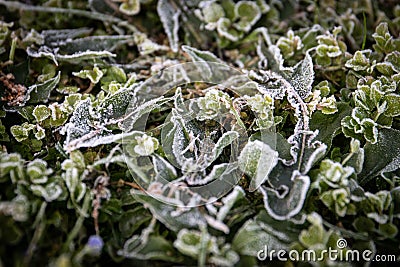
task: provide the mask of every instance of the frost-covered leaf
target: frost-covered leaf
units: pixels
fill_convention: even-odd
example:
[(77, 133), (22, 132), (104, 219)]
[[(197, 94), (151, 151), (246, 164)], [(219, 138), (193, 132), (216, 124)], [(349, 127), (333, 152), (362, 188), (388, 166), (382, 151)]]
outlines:
[(228, 213), (236, 202), (245, 196), (245, 193), (243, 189), (239, 186), (235, 186), (233, 190), (233, 191), (223, 198), (222, 199), (223, 206), (220, 208), (217, 214), (217, 218), (216, 219), (220, 221), (223, 221), (228, 214)]
[(63, 191), (61, 187), (58, 183), (54, 182), (43, 185), (31, 185), (30, 188), (34, 194), (38, 196), (43, 197), (46, 202), (51, 202), (58, 199), (61, 195)]
[(151, 235), (147, 237), (144, 237), (140, 235), (135, 235), (128, 239), (125, 243), (122, 250), (119, 251), (119, 254), (124, 257), (145, 260), (160, 260), (170, 262), (181, 262), (183, 259), (181, 255), (177, 255), (176, 251), (173, 247), (171, 242), (161, 236)]
[(384, 113), (384, 114), (391, 117), (399, 116), (400, 114), (400, 95), (394, 94), (386, 94), (383, 99), (386, 103), (386, 109)]
[(354, 168), (354, 169), (357, 174), (361, 172), (362, 170), (365, 158), (364, 154), (364, 150), (360, 145), (360, 141), (356, 139), (352, 139), (350, 143), (350, 153), (345, 158), (350, 157), (347, 161), (346, 166), (350, 166)]
[(97, 84), (103, 76), (104, 74), (102, 70), (96, 66), (92, 69), (94, 70), (82, 70), (78, 72), (73, 72), (72, 74), (83, 79), (89, 79), (93, 84)]
[(18, 142), (21, 142), (25, 140), (29, 137), (29, 133), (33, 130), (35, 126), (26, 122), (21, 125), (12, 125), (10, 129), (11, 133)]
[(214, 72), (217, 69), (214, 64), (211, 65), (207, 63), (209, 62), (213, 62), (221, 64), (223, 64), (223, 61), (217, 57), (212, 53), (208, 51), (204, 51), (196, 49), (196, 48), (185, 45), (182, 45), (182, 50), (188, 54), (191, 58), (193, 62), (201, 62), (203, 63), (198, 65), (200, 71), (206, 72), (207, 77), (214, 75), (218, 76), (219, 74)]
[(116, 55), (108, 51), (89, 51), (91, 50), (82, 51), (71, 54), (59, 54), (55, 51), (46, 47), (46, 48), (41, 47), (37, 52), (31, 48), (27, 48), (27, 52), (30, 57), (39, 58), (45, 57), (51, 59), (57, 66), (59, 61), (62, 62), (66, 62), (77, 63), (86, 60), (93, 60), (103, 58), (111, 57), (115, 57)]
[(261, 186), (260, 189), (264, 196), (264, 204), (267, 211), (270, 216), (277, 220), (284, 220), (292, 217), (300, 212), (303, 206), (310, 183), (310, 178), (305, 175), (301, 175), (298, 170), (294, 170), (290, 179), (292, 184), (289, 186), (282, 184), (276, 189), (268, 187)]
[(30, 206), (29, 202), (26, 196), (22, 195), (19, 195), (10, 201), (1, 201), (0, 204), (0, 212), (5, 215), (8, 216), (12, 216), (13, 220), (19, 222), (23, 222), (29, 219), (29, 212)]
[(42, 105), (39, 105), (35, 107), (33, 111), (33, 115), (35, 118), (37, 122), (39, 122), (43, 121), (48, 118), (51, 114), (49, 110), (46, 106)]
[(202, 215), (197, 208), (191, 208), (187, 211), (182, 212), (179, 216), (172, 216), (173, 212), (179, 207), (164, 203), (157, 199), (147, 194), (137, 191), (131, 191), (134, 198), (138, 201), (146, 205), (156, 219), (163, 223), (166, 227), (174, 231), (178, 231), (184, 228), (199, 228), (200, 225), (205, 225), (207, 224), (205, 219)]
[(364, 156), (365, 158), (363, 168), (361, 172), (358, 176), (358, 179), (361, 184), (365, 183), (380, 174), (393, 171), (399, 168), (400, 156), (400, 131), (393, 129), (380, 129), (377, 142), (375, 144), (367, 143), (364, 147)]
[(202, 19), (207, 23), (215, 23), (222, 17), (224, 17), (225, 13), (223, 7), (217, 3), (215, 2), (203, 2), (202, 7), (201, 5)]
[(120, 3), (119, 9), (121, 12), (127, 15), (135, 15), (139, 13), (140, 11), (140, 0), (129, 0), (127, 1), (126, 1), (121, 4)]
[(213, 149), (213, 155), (212, 159), (214, 160), (217, 159), (222, 152), (224, 148), (230, 145), (236, 140), (239, 138), (239, 133), (235, 131), (227, 131), (229, 132), (225, 132), (218, 140)]
[(80, 176), (79, 171), (77, 168), (73, 167), (71, 168), (67, 168), (63, 177), (63, 178), (68, 189), (70, 193), (71, 197), (74, 201), (79, 202), (84, 196), (86, 192), (86, 184), (82, 182)]
[(373, 51), (367, 50), (363, 50), (365, 51), (356, 51), (352, 59), (348, 60), (345, 65), (348, 68), (350, 68), (356, 71), (365, 71), (370, 67), (370, 63), (369, 58), (364, 54), (369, 54)]
[(60, 80), (60, 73), (62, 72), (58, 72), (57, 76), (44, 82), (45, 83), (37, 84), (33, 85), (28, 88), (29, 97), (28, 99), (28, 103), (32, 104), (42, 102), (48, 102), (51, 92), (58, 84)]
[(371, 35), (375, 40), (376, 44), (373, 45), (375, 51), (382, 53), (388, 53), (392, 52), (395, 48), (395, 46), (393, 43), (393, 38), (389, 31), (388, 24), (385, 22), (381, 22), (376, 28), (375, 33)]
[(57, 53), (61, 55), (69, 55), (85, 51), (98, 52), (106, 51), (110, 52), (114, 51), (121, 46), (130, 42), (134, 42), (134, 36), (130, 35), (105, 35), (103, 36), (90, 36), (82, 38), (74, 39), (67, 39), (62, 41), (58, 41), (51, 44), (51, 46), (58, 48)]
[(178, 34), (179, 26), (179, 18), (181, 11), (171, 4), (171, 2), (167, 0), (159, 0), (157, 6), (157, 11), (164, 28), (164, 30), (167, 34), (171, 49), (174, 52), (178, 52), (179, 46), (179, 38)]
[[(139, 118), (167, 102), (172, 100), (172, 98), (165, 98), (161, 97), (144, 103), (138, 106), (131, 106), (133, 99), (133, 92), (134, 88), (124, 88), (116, 93), (104, 99), (97, 107), (93, 107), (92, 103), (90, 99), (82, 100), (73, 113), (69, 121), (65, 126), (66, 135), (65, 148), (68, 152), (81, 147), (91, 147), (123, 140), (123, 138), (130, 135), (129, 131), (132, 130), (132, 126)], [(113, 134), (106, 126), (111, 126), (113, 125), (124, 130), (124, 133)]]
[(154, 169), (156, 176), (153, 180), (163, 183), (168, 182), (175, 179), (177, 176), (177, 172), (175, 168), (168, 161), (161, 157), (156, 154), (152, 155)]
[(237, 30), (232, 27), (232, 24), (230, 20), (226, 18), (220, 18), (217, 23), (217, 28), (219, 35), (231, 41), (235, 42), (242, 38), (243, 34)]
[(27, 175), (29, 176), (31, 183), (36, 184), (42, 184), (47, 183), (49, 174), (52, 174), (53, 170), (47, 168), (47, 162), (40, 159), (36, 159), (28, 163), (27, 168)]
[(345, 117), (351, 114), (351, 108), (348, 104), (344, 103), (338, 103), (337, 107), (339, 111), (334, 114), (324, 114), (321, 112), (315, 112), (312, 116), (310, 122), (310, 129), (315, 131), (316, 130), (320, 131), (319, 132), (315, 139), (322, 142), (328, 146), (328, 150), (331, 147), (332, 140), (336, 135), (340, 133), (341, 127), (341, 120)]
[(188, 54), (194, 62), (199, 61), (204, 62), (208, 62), (223, 63), (223, 61), (217, 57), (212, 53), (208, 51), (204, 51), (196, 49), (196, 48), (188, 46), (189, 45), (183, 45), (182, 48), (182, 50)]
[(294, 89), (302, 99), (305, 99), (310, 93), (312, 88), (312, 84), (314, 80), (314, 75), (313, 64), (311, 56), (307, 53), (303, 61), (302, 61), (295, 66), (294, 65), (293, 71), (289, 76), (287, 79)]
[(321, 194), (321, 201), (329, 208), (333, 210), (338, 216), (343, 217), (350, 212), (348, 212), (348, 207), (350, 203), (350, 196), (349, 192), (345, 189), (344, 188), (340, 188), (338, 189), (331, 190), (329, 191), (325, 191), (325, 192)]
[(249, 32), (254, 24), (258, 21), (261, 16), (261, 12), (257, 4), (251, 1), (240, 1), (235, 4), (235, 16), (239, 19), (238, 22), (237, 22), (233, 24), (238, 30), (246, 32)]
[(278, 162), (278, 153), (275, 151), (268, 145), (258, 140), (248, 142), (241, 152), (239, 158), (239, 168), (251, 178), (250, 190), (254, 191), (263, 183), (268, 179), (268, 175)]
[[(276, 226), (280, 225), (287, 226), (285, 222), (269, 219), (267, 223), (261, 219), (269, 216), (262, 213), (256, 217), (247, 221), (239, 230), (234, 237), (232, 244), (233, 249), (234, 249), (242, 255), (257, 256), (258, 251), (263, 250), (267, 247), (267, 251), (284, 249), (283, 250), (288, 249), (291, 238), (289, 227), (285, 229)], [(268, 255), (259, 255), (263, 257)]]
[(37, 140), (41, 140), (41, 139), (45, 138), (46, 134), (45, 136), (45, 129), (38, 125), (36, 125), (36, 128), (35, 137)]
[(201, 254), (204, 249), (206, 254), (212, 253), (217, 253), (218, 248), (217, 247), (216, 238), (211, 236), (207, 233), (192, 230), (182, 229), (178, 234), (177, 239), (174, 243), (174, 245), (178, 250), (184, 254), (196, 259), (198, 258), (199, 254)]
[(138, 154), (142, 156), (146, 156), (150, 155), (158, 148), (159, 144), (158, 140), (145, 134), (142, 136), (136, 136), (135, 138), (137, 142), (137, 144), (134, 148), (134, 151)]
[(72, 40), (76, 38), (77, 37), (88, 34), (93, 30), (89, 28), (76, 28), (74, 29), (54, 29), (44, 30), (39, 33), (44, 37), (44, 40), (46, 45), (50, 45), (54, 43), (58, 43), (67, 40)]

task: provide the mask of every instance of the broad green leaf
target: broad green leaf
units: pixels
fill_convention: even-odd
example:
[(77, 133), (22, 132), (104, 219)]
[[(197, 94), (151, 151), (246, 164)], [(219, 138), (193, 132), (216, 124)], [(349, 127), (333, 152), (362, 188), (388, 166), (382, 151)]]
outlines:
[(311, 117), (310, 124), (310, 129), (319, 131), (316, 139), (322, 142), (327, 145), (329, 150), (333, 139), (336, 135), (340, 133), (341, 127), (341, 122), (343, 118), (350, 115), (352, 109), (348, 104), (339, 102), (337, 105), (338, 111), (334, 114), (324, 114), (318, 111), (314, 113)]
[(267, 211), (269, 215), (273, 218), (277, 220), (285, 220), (290, 218), (299, 213), (303, 207), (304, 203), (310, 184), (310, 178), (305, 175), (301, 175), (297, 170), (293, 171), (290, 181), (292, 183), (288, 185), (282, 184), (279, 188), (275, 189), (270, 187), (262, 186), (260, 189), (264, 196), (264, 204)]
[(178, 231), (184, 228), (197, 228), (201, 225), (206, 225), (205, 219), (197, 208), (191, 208), (188, 210), (177, 216), (172, 216), (173, 212), (179, 207), (164, 203), (157, 199), (145, 193), (139, 191), (133, 190), (131, 192), (134, 198), (138, 201), (146, 205), (154, 217), (162, 223), (168, 228), (174, 231)]
[(239, 158), (238, 157), (240, 171), (241, 170), (251, 178), (250, 190), (254, 191), (255, 190), (268, 179), (268, 175), (278, 162), (278, 152), (277, 152), (270, 148), (270, 146), (258, 140), (248, 142), (241, 152)]
[(139, 13), (140, 11), (140, 0), (129, 0), (125, 2), (124, 2), (119, 6), (119, 10), (123, 13), (127, 15), (135, 15)]
[(51, 114), (49, 110), (46, 106), (42, 105), (39, 105), (35, 107), (33, 111), (33, 115), (35, 118), (37, 122), (41, 122), (47, 119)]
[(384, 113), (386, 115), (392, 117), (399, 116), (400, 114), (400, 95), (394, 94), (388, 94), (383, 97), (384, 102), (385, 101), (386, 101), (387, 107)]
[(31, 104), (42, 102), (48, 103), (51, 92), (58, 84), (60, 80), (60, 76), (61, 72), (58, 72), (57, 76), (51, 79), (50, 79), (45, 82), (41, 84), (33, 85), (28, 88), (28, 92), (30, 96), (28, 99), (28, 103)]
[(379, 175), (385, 172), (390, 172), (395, 170), (399, 168), (400, 154), (400, 131), (393, 129), (380, 129), (377, 142), (373, 144), (368, 142), (364, 147), (364, 152), (365, 158), (362, 172), (358, 176), (358, 181), (362, 184), (366, 183), (370, 180)]
[(164, 28), (164, 30), (167, 34), (171, 49), (174, 52), (178, 52), (179, 46), (179, 38), (178, 34), (179, 26), (179, 17), (182, 12), (178, 9), (167, 0), (159, 0), (157, 6), (157, 11)]

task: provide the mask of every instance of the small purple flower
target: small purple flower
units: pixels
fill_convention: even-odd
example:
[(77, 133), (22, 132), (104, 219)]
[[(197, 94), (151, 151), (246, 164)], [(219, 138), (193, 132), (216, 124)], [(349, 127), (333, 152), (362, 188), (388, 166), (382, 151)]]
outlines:
[(88, 242), (87, 241), (87, 246), (90, 250), (91, 253), (99, 255), (100, 254), (104, 244), (102, 239), (101, 237), (96, 235), (92, 235), (91, 237), (90, 235)]

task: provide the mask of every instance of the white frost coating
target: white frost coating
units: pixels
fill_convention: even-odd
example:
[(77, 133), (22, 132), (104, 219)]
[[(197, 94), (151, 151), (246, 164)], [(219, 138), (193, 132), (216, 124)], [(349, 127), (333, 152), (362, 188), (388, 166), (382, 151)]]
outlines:
[(228, 213), (235, 203), (237, 201), (242, 198), (245, 194), (244, 190), (239, 186), (235, 186), (232, 192), (222, 199), (222, 201), (224, 204), (219, 210), (218, 214), (217, 215), (217, 220), (220, 221), (224, 220)]
[(230, 163), (221, 163), (223, 164), (215, 165), (214, 165), (210, 173), (205, 177), (199, 181), (196, 181), (196, 185), (203, 185), (215, 180), (221, 177), (226, 171), (230, 167)]
[(239, 133), (235, 131), (227, 131), (229, 132), (225, 132), (218, 140), (213, 149), (213, 156), (212, 161), (213, 161), (219, 157), (219, 156), (222, 152), (224, 148), (231, 144), (232, 144), (232, 142), (239, 138)]
[(36, 58), (45, 57), (51, 59), (58, 67), (58, 61), (70, 61), (80, 59), (78, 60), (90, 59), (108, 57), (115, 57), (116, 55), (110, 52), (106, 51), (92, 51), (88, 50), (83, 52), (79, 52), (69, 55), (63, 55), (59, 54), (51, 49), (47, 47), (44, 48), (46, 49), (39, 49), (39, 51), (35, 51), (31, 48), (28, 48), (27, 51), (28, 55)]
[(301, 166), (301, 172), (304, 173), (308, 173), (308, 172), (316, 162), (322, 158), (325, 154), (327, 147), (327, 145), (316, 141), (314, 144), (316, 145), (316, 148), (309, 157), (307, 161), (306, 161), (304, 166), (305, 167)]
[(261, 16), (261, 12), (258, 5), (254, 2), (250, 1), (239, 1), (235, 6), (235, 14), (238, 16), (240, 16), (240, 10), (241, 6), (246, 5), (249, 7), (254, 8), (252, 9), (256, 12), (255, 15), (251, 18), (250, 22), (248, 19), (250, 19), (248, 17), (245, 25), (243, 25), (239, 24), (241, 23), (235, 23), (234, 25), (240, 30), (242, 30), (246, 32), (249, 32), (251, 29), (260, 18)]
[(144, 136), (136, 136), (135, 138), (138, 144), (134, 147), (134, 151), (138, 154), (142, 156), (148, 156), (150, 155), (158, 148), (159, 144), (158, 140), (145, 134), (142, 135)]
[(204, 214), (204, 216), (208, 224), (215, 229), (219, 230), (227, 234), (229, 233), (229, 227), (221, 221), (219, 220), (214, 219), (213, 217), (206, 214)]
[[(270, 216), (277, 220), (284, 220), (289, 219), (294, 216), (300, 212), (303, 206), (310, 183), (310, 178), (305, 175), (301, 175), (299, 171), (295, 170), (292, 174), (291, 180), (294, 185), (291, 189), (289, 193), (283, 199), (281, 195), (275, 189), (269, 188), (259, 188), (264, 196), (264, 205), (267, 211)], [(281, 199), (285, 202), (282, 202), (279, 208), (286, 209), (283, 216), (282, 214), (277, 214), (275, 209), (270, 206), (269, 196), (267, 195), (273, 196), (279, 200)], [(300, 184), (300, 191), (296, 191), (297, 187), (295, 188), (296, 183)], [(290, 207), (283, 204), (287, 202)]]
[(180, 9), (175, 9), (168, 0), (159, 0), (157, 6), (157, 11), (166, 33), (167, 34), (171, 49), (174, 52), (178, 52), (179, 46), (179, 39), (178, 35), (179, 25), (179, 17), (181, 13)]
[(46, 202), (51, 202), (57, 199), (62, 193), (63, 192), (61, 186), (55, 183), (49, 183), (51, 184), (47, 184), (45, 187), (41, 185), (31, 185), (30, 188), (32, 191), (34, 193), (44, 198)]
[(164, 179), (163, 174), (171, 175), (175, 177), (177, 176), (177, 173), (175, 168), (166, 160), (164, 158), (157, 155), (154, 155), (152, 158), (154, 169), (156, 176), (156, 181), (161, 182), (158, 180)]
[(231, 23), (229, 19), (225, 18), (220, 18), (217, 22), (217, 30), (220, 35), (234, 42), (238, 41), (239, 39), (239, 37), (234, 35), (230, 33), (226, 30), (224, 29), (227, 28), (224, 24), (229, 24), (229, 27)]
[(278, 162), (278, 152), (270, 148), (270, 146), (258, 140), (254, 140), (256, 141), (251, 141), (246, 144), (238, 158), (239, 168), (245, 173), (251, 177), (251, 181), (249, 187), (251, 191), (255, 190), (268, 179), (268, 175)]

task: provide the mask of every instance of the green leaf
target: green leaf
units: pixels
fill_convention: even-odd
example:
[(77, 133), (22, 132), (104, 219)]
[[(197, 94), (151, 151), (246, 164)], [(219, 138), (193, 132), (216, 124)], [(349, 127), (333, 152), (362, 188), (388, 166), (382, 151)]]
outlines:
[(205, 22), (210, 23), (214, 23), (218, 21), (220, 17), (221, 18), (225, 16), (224, 8), (223, 10), (222, 6), (214, 2), (212, 2), (210, 3), (205, 5), (202, 9), (202, 14)]
[(357, 231), (362, 232), (373, 232), (374, 229), (375, 231), (375, 224), (371, 219), (364, 217), (359, 217), (354, 220), (353, 225)]
[(250, 219), (242, 226), (236, 234), (232, 242), (232, 248), (236, 251), (242, 255), (257, 256), (258, 251), (265, 249), (265, 245), (267, 247), (268, 251), (284, 249), (284, 250), (288, 249), (288, 244), (290, 240), (285, 232), (279, 232), (274, 229), (274, 225), (269, 225), (262, 222)]
[(32, 104), (41, 102), (45, 102), (45, 103), (49, 101), (49, 97), (51, 93), (51, 92), (58, 84), (60, 80), (60, 76), (61, 72), (58, 72), (57, 76), (53, 78), (48, 80), (41, 84), (33, 85), (28, 88), (28, 92), (30, 97), (28, 99), (28, 103)]
[(41, 122), (47, 119), (51, 114), (50, 110), (45, 106), (43, 105), (39, 105), (35, 107), (33, 111), (33, 115), (35, 118), (37, 122)]
[(178, 34), (179, 26), (179, 18), (181, 11), (175, 6), (170, 3), (170, 1), (164, 0), (159, 0), (157, 6), (157, 11), (166, 33), (170, 44), (171, 50), (174, 52), (178, 52), (179, 46), (179, 38)]
[(332, 143), (334, 137), (341, 132), (341, 122), (343, 118), (351, 114), (352, 109), (347, 103), (339, 102), (337, 105), (338, 111), (334, 114), (324, 114), (320, 111), (314, 112), (311, 118), (310, 123), (310, 130), (318, 130), (319, 132), (316, 139), (322, 142), (327, 145), (329, 150)]
[(278, 153), (274, 150), (268, 145), (259, 140), (255, 140), (247, 143), (241, 152), (238, 159), (239, 163), (239, 168), (246, 174), (251, 178), (250, 188), (251, 192), (255, 190), (268, 179), (268, 175), (278, 162)]
[(154, 217), (165, 225), (165, 226), (173, 231), (178, 231), (184, 228), (197, 228), (201, 225), (206, 225), (206, 221), (204, 217), (197, 208), (191, 208), (188, 210), (177, 216), (170, 214), (178, 208), (174, 206), (169, 204), (164, 203), (145, 193), (139, 192), (141, 191), (132, 190), (131, 193), (136, 200), (145, 205), (151, 212)]
[(21, 142), (29, 138), (29, 133), (34, 129), (35, 125), (33, 125), (26, 122), (21, 125), (12, 125), (10, 129), (11, 133), (18, 142)]
[(400, 115), (400, 95), (394, 94), (388, 94), (383, 97), (383, 100), (387, 103), (387, 107), (384, 113), (387, 116), (393, 117), (398, 116)]
[(358, 176), (358, 181), (362, 184), (366, 183), (373, 178), (385, 172), (390, 172), (398, 169), (400, 165), (398, 163), (400, 160), (400, 131), (393, 129), (381, 129), (379, 132), (377, 142), (373, 144), (374, 143), (367, 143), (364, 147), (365, 158), (362, 172)]
[(234, 27), (240, 31), (249, 32), (254, 24), (259, 20), (261, 16), (261, 12), (257, 4), (251, 1), (240, 1), (236, 3), (235, 8), (235, 16), (240, 20), (232, 25), (234, 26)]
[(141, 236), (135, 235), (128, 239), (125, 243), (123, 249), (119, 251), (119, 254), (127, 258), (131, 258), (145, 260), (160, 260), (170, 262), (181, 262), (183, 259), (181, 255), (177, 254), (171, 243), (165, 237), (152, 235), (148, 237), (144, 238)]
[(140, 11), (140, 0), (129, 0), (125, 2), (124, 1), (121, 5), (120, 3), (119, 9), (122, 13), (130, 16), (138, 14)]
[(365, 55), (365, 53), (371, 53), (371, 51), (369, 50), (366, 50), (362, 51), (356, 51), (352, 59), (348, 60), (345, 64), (346, 67), (349, 68), (353, 69), (355, 71), (365, 71), (370, 67), (370, 63), (368, 58)]
[(105, 73), (96, 66), (92, 69), (94, 70), (82, 70), (78, 72), (73, 72), (72, 74), (83, 79), (89, 79), (93, 84), (97, 84), (103, 76), (104, 74)]
[(397, 226), (391, 223), (386, 223), (388, 224), (380, 224), (378, 228), (379, 233), (385, 237), (388, 238), (395, 238), (398, 233), (398, 229)]
[(264, 196), (264, 205), (269, 215), (273, 218), (277, 220), (285, 220), (292, 217), (300, 212), (303, 206), (306, 196), (308, 190), (310, 185), (310, 178), (305, 175), (301, 175), (297, 170), (293, 171), (290, 181), (292, 183), (288, 185), (282, 184), (277, 188), (273, 188), (262, 186), (259, 188)]
[(133, 233), (137, 230), (145, 223), (151, 220), (151, 214), (142, 207), (137, 207), (136, 209), (130, 210), (124, 212), (119, 220), (119, 228), (118, 228), (121, 233), (123, 237), (127, 238), (132, 236)]

